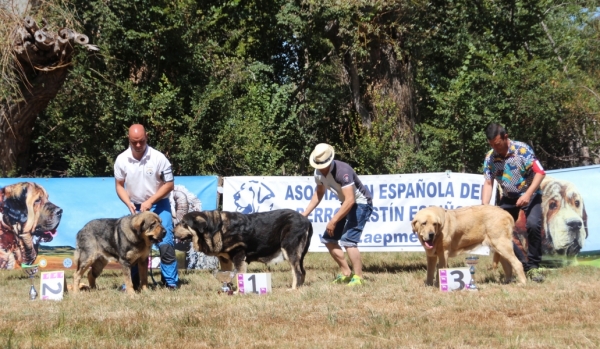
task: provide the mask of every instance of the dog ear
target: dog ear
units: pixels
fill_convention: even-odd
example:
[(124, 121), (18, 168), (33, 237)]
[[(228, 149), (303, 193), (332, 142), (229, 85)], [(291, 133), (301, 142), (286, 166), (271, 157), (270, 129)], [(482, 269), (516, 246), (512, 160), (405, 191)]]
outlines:
[(440, 214), (437, 216), (439, 219), (439, 224), (440, 230), (443, 229), (443, 228), (445, 224), (445, 220), (446, 210), (442, 208), (441, 209), (438, 213)]
[(587, 221), (588, 223), (587, 213), (585, 209), (585, 206), (582, 200), (582, 212), (583, 212), (582, 216), (585, 232), (586, 236), (585, 237), (587, 240), (588, 236), (588, 226)]
[(415, 219), (413, 219), (413, 221), (411, 223), (413, 233), (417, 233), (417, 225), (418, 221)]
[(147, 216), (146, 212), (142, 212), (137, 214), (133, 217), (131, 222), (133, 230), (139, 233), (143, 231), (145, 224), (146, 216)]
[(189, 218), (186, 222), (186, 224), (192, 228), (195, 232), (202, 233), (206, 230), (207, 226), (207, 217), (203, 214), (199, 212), (192, 212), (189, 217)]

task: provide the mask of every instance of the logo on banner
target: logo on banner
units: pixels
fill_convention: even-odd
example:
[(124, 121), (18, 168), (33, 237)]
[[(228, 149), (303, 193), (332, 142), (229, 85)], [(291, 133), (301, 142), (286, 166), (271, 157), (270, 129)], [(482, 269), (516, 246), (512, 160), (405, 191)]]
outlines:
[(234, 202), (236, 207), (236, 211), (245, 214), (269, 211), (273, 208), (275, 195), (269, 187), (263, 183), (255, 180), (252, 180), (242, 184), (237, 192), (233, 196)]

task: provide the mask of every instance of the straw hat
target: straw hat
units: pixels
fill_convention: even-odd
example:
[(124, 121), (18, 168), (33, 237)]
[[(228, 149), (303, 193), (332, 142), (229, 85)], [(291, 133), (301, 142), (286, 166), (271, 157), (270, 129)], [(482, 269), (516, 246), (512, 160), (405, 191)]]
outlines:
[(318, 169), (323, 169), (329, 166), (333, 160), (335, 153), (333, 147), (325, 143), (321, 143), (316, 145), (315, 149), (313, 151), (310, 155), (310, 164), (313, 168)]

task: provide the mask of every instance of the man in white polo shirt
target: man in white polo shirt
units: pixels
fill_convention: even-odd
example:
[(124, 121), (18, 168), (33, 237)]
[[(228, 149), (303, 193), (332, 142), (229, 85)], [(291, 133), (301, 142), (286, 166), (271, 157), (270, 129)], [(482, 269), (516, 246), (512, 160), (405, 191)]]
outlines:
[[(341, 272), (333, 282), (353, 286), (362, 284), (362, 262), (358, 246), (365, 224), (369, 219), (373, 209), (372, 202), (372, 196), (367, 187), (363, 185), (355, 172), (349, 164), (334, 159), (334, 148), (324, 142), (316, 146), (309, 159), (310, 164), (315, 170), (314, 175), (317, 186), (314, 194), (306, 209), (302, 214), (307, 217), (321, 201), (327, 189), (333, 191), (341, 202), (341, 206), (328, 223), (321, 239), (340, 268)], [(353, 271), (350, 269), (341, 246), (345, 248), (352, 263)]]
[[(145, 211), (151, 211), (158, 214), (166, 231), (166, 235), (158, 246), (161, 257), (161, 272), (163, 281), (168, 288), (176, 290), (179, 280), (174, 245), (173, 228), (169, 195), (175, 186), (170, 161), (160, 152), (147, 145), (147, 137), (144, 127), (139, 124), (133, 124), (129, 130), (129, 148), (118, 156), (114, 165), (114, 172), (117, 194), (132, 214)], [(132, 278), (134, 282), (138, 281), (136, 266), (132, 270)]]

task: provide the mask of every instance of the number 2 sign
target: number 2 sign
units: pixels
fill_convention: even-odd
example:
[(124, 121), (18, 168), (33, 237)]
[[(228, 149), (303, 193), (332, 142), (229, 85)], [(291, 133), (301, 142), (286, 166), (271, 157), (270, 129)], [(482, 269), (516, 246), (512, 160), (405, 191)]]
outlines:
[(440, 291), (444, 292), (448, 292), (457, 290), (461, 290), (465, 289), (465, 286), (469, 284), (471, 280), (471, 275), (468, 267), (463, 268), (453, 268), (439, 269), (439, 283)]
[(271, 292), (271, 273), (247, 273), (243, 274), (237, 274), (237, 278), (238, 290), (239, 294), (249, 294), (253, 293), (258, 294), (265, 294)]
[(55, 271), (53, 272), (42, 272), (41, 275), (40, 285), (41, 291), (41, 300), (62, 300), (64, 292), (66, 285), (64, 271)]

